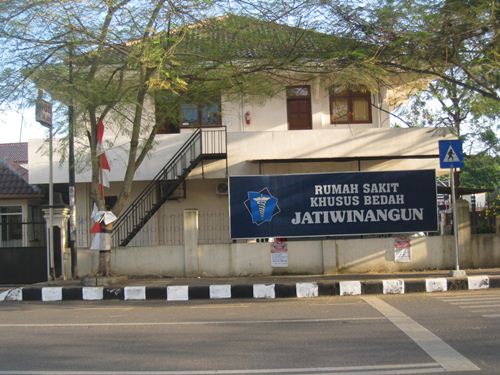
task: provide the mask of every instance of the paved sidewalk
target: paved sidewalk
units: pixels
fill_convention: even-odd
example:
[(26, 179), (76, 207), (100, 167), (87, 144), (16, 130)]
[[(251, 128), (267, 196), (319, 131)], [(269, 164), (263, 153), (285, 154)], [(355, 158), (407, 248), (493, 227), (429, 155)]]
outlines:
[(426, 271), (420, 272), (317, 275), (234, 277), (211, 277), (177, 278), (155, 277), (130, 277), (126, 280), (110, 286), (82, 286), (80, 280), (56, 280), (30, 285), (22, 285), (0, 286), (0, 301), (37, 301), (102, 300), (114, 299), (123, 300), (149, 300), (184, 301), (196, 299), (279, 298), (294, 298), (336, 295), (385, 294), (400, 294), (416, 292), (436, 292), (496, 288), (500, 288), (500, 268), (465, 270), (468, 275), (464, 278), (449, 277), (449, 270)]

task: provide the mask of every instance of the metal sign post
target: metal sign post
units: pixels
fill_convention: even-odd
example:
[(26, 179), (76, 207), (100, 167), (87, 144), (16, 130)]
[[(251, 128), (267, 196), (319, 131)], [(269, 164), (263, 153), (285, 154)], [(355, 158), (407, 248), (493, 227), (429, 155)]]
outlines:
[(464, 159), (462, 149), (462, 140), (448, 140), (446, 141), (439, 141), (440, 164), (441, 168), (450, 168), (451, 201), (452, 209), (453, 230), (455, 254), (455, 270), (451, 271), (449, 275), (456, 277), (465, 277), (466, 275), (465, 271), (460, 270), (459, 261), (459, 253), (460, 253), (458, 237), (458, 227), (456, 207), (456, 197), (455, 174), (455, 168), (464, 168)]
[(43, 91), (39, 89), (36, 104), (36, 121), (49, 129), (49, 227), (48, 236), (47, 259), (47, 272), (48, 280), (55, 278), (54, 255), (53, 220), (53, 145), (52, 116), (52, 104), (42, 99)]
[(454, 241), (455, 251), (455, 271), (460, 274), (459, 259), (459, 255), (460, 251), (458, 237), (458, 225), (457, 220), (456, 203), (455, 172), (455, 168), (450, 168), (450, 172), (451, 196), (453, 224)]

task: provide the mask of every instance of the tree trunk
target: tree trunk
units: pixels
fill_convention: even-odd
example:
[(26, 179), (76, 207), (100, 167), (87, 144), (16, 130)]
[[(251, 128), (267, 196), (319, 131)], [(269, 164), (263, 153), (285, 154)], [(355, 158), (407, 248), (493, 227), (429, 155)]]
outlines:
[(98, 274), (102, 276), (110, 276), (111, 274), (111, 250), (100, 250), (99, 253), (99, 267)]
[(108, 237), (104, 245), (105, 249), (101, 249), (99, 252), (99, 265), (98, 274), (102, 276), (112, 276), (111, 265), (111, 252), (112, 240), (111, 236), (112, 230), (112, 223), (104, 227), (104, 233), (106, 233)]

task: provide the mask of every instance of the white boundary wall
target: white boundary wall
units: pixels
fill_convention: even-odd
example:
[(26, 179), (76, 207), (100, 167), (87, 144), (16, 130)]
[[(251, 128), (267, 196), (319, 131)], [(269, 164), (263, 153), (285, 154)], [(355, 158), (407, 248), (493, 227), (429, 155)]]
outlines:
[[(434, 236), (432, 237), (411, 237), (411, 261), (407, 263), (397, 263), (394, 259), (394, 238), (382, 238), (312, 241), (292, 241), (288, 243), (289, 264), (288, 268), (273, 268), (271, 264), (270, 243), (243, 243), (204, 245), (197, 245), (197, 251), (190, 252), (195, 259), (185, 259), (184, 246), (129, 247), (112, 250), (112, 264), (113, 272), (126, 275), (199, 276), (232, 276), (286, 274), (332, 274), (340, 272), (393, 272), (432, 269), (454, 269), (453, 236)], [(470, 246), (464, 247), (461, 253), (461, 268), (469, 268), (500, 267), (500, 234), (495, 234), (472, 235)], [(98, 252), (79, 248), (78, 257), (78, 265), (80, 276), (96, 272), (98, 265)]]

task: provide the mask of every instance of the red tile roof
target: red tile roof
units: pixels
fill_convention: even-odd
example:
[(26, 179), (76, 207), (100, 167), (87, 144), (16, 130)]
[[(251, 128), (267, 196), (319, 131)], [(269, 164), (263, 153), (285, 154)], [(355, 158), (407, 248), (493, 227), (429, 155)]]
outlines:
[(20, 143), (6, 143), (0, 144), (0, 159), (6, 160), (13, 161), (17, 163), (28, 163), (28, 142), (22, 142)]
[(19, 166), (15, 167), (11, 167), (8, 162), (0, 160), (0, 198), (29, 198), (40, 197), (43, 195), (41, 191), (37, 186), (29, 184), (18, 171)]

